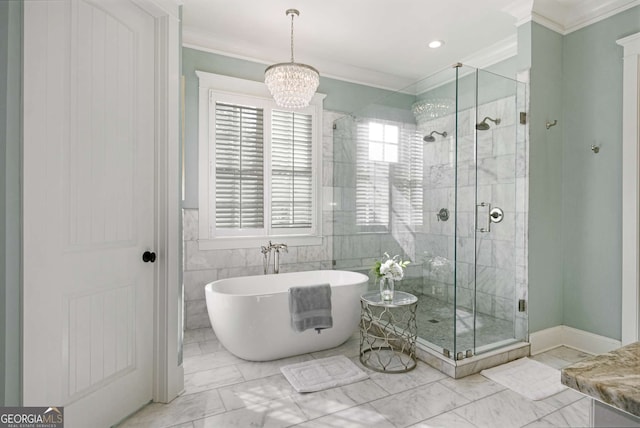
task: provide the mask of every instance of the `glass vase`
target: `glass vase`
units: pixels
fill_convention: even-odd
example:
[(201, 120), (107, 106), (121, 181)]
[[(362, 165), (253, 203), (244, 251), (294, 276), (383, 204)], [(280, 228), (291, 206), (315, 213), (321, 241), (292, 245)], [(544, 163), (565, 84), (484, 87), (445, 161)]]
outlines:
[(394, 297), (394, 280), (390, 278), (380, 278), (380, 293), (382, 301), (392, 301)]

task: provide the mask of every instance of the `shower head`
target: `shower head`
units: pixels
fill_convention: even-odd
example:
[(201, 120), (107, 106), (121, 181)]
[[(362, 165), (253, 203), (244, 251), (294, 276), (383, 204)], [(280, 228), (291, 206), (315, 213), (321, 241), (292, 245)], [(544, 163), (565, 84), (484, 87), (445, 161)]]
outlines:
[(485, 121), (489, 120), (493, 122), (497, 125), (500, 124), (501, 120), (499, 118), (493, 119), (489, 117), (485, 117), (480, 123), (476, 124), (476, 130), (482, 130), (480, 131), (490, 130), (490, 125)]
[(432, 131), (428, 136), (424, 136), (423, 139), (426, 142), (435, 142), (435, 138), (433, 135), (434, 133), (442, 136), (443, 137), (447, 137), (447, 132), (445, 131), (441, 133), (436, 131)]

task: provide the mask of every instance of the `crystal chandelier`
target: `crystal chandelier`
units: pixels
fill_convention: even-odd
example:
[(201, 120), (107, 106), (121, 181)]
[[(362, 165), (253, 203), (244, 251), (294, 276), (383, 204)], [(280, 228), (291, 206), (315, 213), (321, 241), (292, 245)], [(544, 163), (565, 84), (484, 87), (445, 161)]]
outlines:
[(435, 99), (427, 99), (418, 101), (412, 105), (412, 110), (418, 124), (421, 124), (430, 120), (447, 115), (452, 111), (455, 106), (454, 100), (445, 98), (437, 98)]
[(280, 63), (269, 66), (265, 71), (265, 82), (277, 105), (284, 108), (296, 109), (308, 106), (319, 84), (319, 73), (314, 67), (304, 64), (294, 62), (294, 46), (293, 25), (294, 15), (299, 17), (299, 11), (295, 9), (287, 9), (286, 16), (291, 15), (291, 62), (287, 63)]

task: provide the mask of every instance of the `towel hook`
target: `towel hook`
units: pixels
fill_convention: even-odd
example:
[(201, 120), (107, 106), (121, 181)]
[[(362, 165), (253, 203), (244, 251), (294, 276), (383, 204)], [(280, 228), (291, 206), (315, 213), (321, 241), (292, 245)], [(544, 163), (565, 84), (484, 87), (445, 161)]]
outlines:
[(557, 125), (557, 120), (552, 121), (554, 122), (546, 122), (546, 129), (549, 129), (554, 126)]

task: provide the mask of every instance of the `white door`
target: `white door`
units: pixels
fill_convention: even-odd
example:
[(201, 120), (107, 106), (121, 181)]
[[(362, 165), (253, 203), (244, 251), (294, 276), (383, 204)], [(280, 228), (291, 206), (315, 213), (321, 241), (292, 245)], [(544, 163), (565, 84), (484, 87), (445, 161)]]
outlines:
[(108, 427), (151, 400), (153, 365), (153, 312), (155, 265), (142, 260), (143, 251), (153, 251), (155, 238), (154, 193), (154, 19), (129, 0), (52, 0), (25, 2), (24, 15), (24, 316), (23, 397), (26, 406), (65, 406), (65, 427)]

